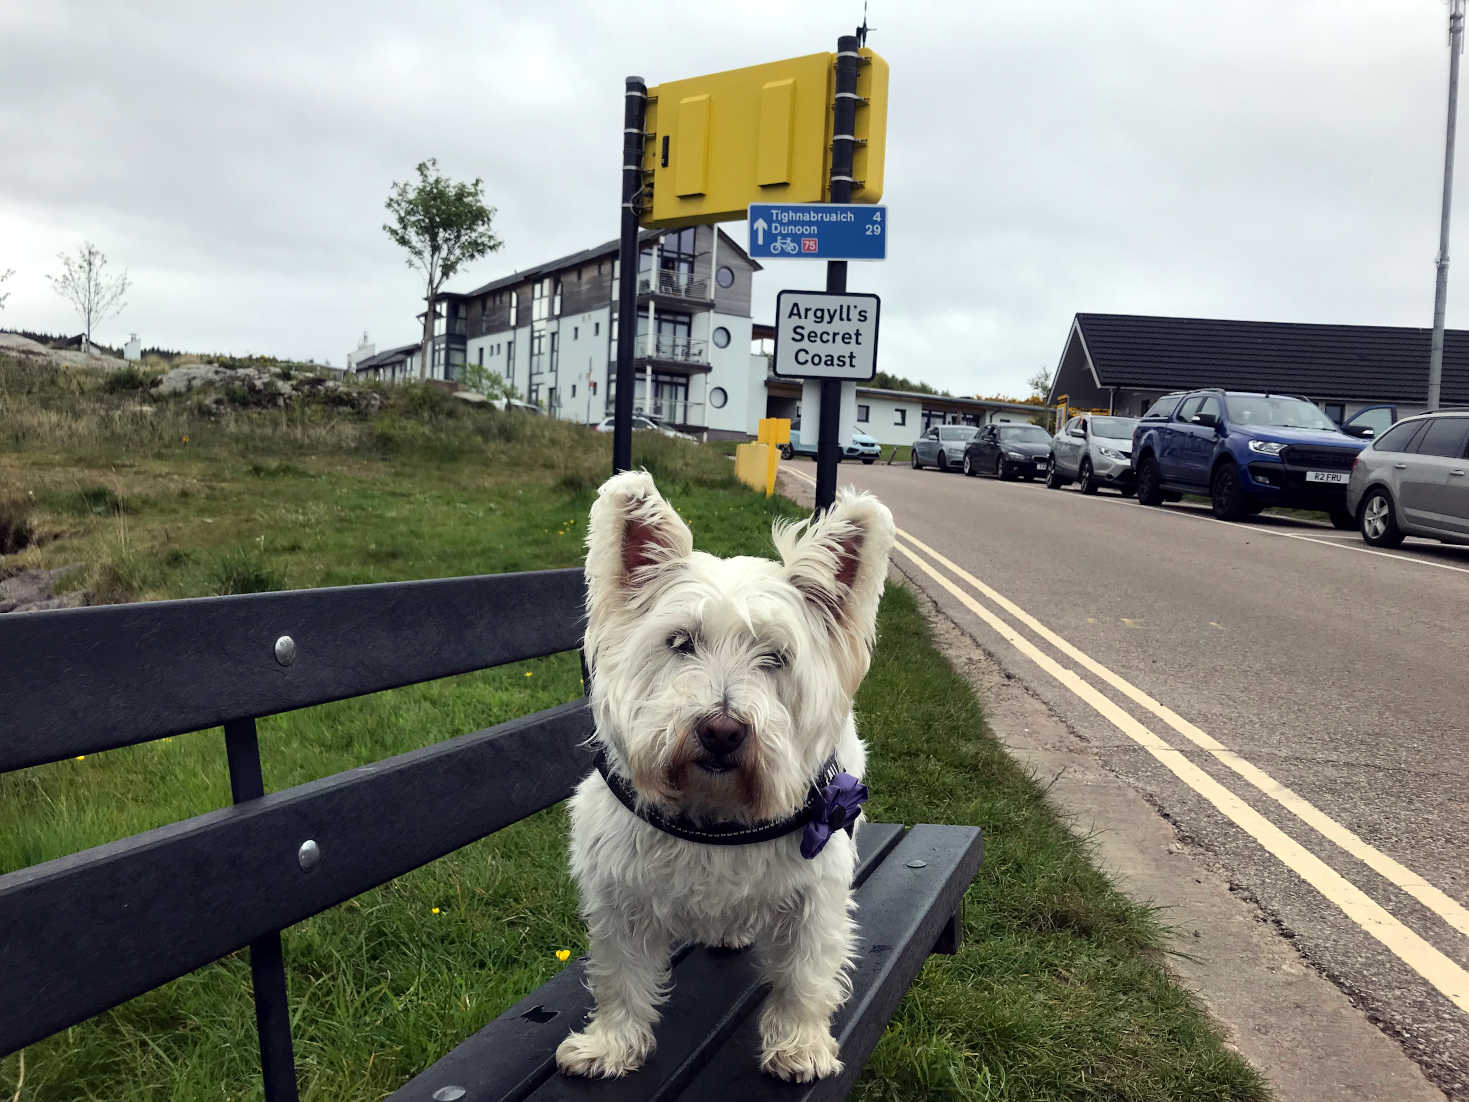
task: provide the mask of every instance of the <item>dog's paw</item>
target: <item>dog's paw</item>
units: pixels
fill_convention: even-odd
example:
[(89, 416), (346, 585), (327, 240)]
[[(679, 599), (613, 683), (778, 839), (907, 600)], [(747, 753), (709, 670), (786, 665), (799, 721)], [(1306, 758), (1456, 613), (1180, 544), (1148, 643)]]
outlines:
[(828, 1034), (803, 1044), (763, 1049), (760, 1062), (761, 1071), (788, 1081), (805, 1082), (837, 1075), (843, 1070), (843, 1063), (838, 1057), (838, 1047), (834, 1039)]
[(555, 1056), (558, 1067), (564, 1074), (592, 1078), (616, 1078), (637, 1070), (643, 1064), (653, 1047), (651, 1037), (601, 1030), (594, 1025), (583, 1032), (576, 1032), (567, 1036), (557, 1048)]

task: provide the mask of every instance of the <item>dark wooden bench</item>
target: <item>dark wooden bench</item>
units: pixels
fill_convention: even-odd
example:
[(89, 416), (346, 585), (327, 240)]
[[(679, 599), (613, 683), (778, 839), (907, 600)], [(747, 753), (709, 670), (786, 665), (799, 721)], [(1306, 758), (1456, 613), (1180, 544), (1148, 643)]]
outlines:
[[(584, 586), (578, 569), (6, 615), (0, 624), (0, 773), (211, 727), (223, 727), (234, 805), (0, 877), (0, 1054), (8, 1054), (248, 945), (266, 1096), (272, 1102), (298, 1097), (279, 931), (564, 799), (591, 768), (589, 711), (581, 700), (282, 791), (264, 793), (255, 718), (572, 649), (580, 643)], [(799, 1088), (759, 1074), (753, 1012), (764, 995), (746, 954), (684, 948), (676, 957), (674, 994), (663, 1015), (656, 1052), (642, 1072), (616, 1082), (586, 1082), (557, 1075), (552, 1052), (589, 1009), (579, 964), (575, 962), (391, 1096), (404, 1102), (505, 1099), (843, 1098), (927, 955), (955, 950), (960, 936), (962, 896), (981, 862), (976, 828), (866, 824), (859, 833), (861, 953), (851, 997), (834, 1024), (847, 1070), (841, 1078)]]

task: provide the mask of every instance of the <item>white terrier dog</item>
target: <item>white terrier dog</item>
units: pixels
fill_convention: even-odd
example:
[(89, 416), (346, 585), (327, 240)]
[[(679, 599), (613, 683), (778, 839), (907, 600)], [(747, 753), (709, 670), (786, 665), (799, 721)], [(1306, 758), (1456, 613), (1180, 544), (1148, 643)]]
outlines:
[(692, 534), (646, 473), (628, 472), (606, 481), (591, 512), (587, 542), (588, 624), (585, 638), (599, 765), (572, 797), (571, 863), (591, 941), (586, 976), (595, 1001), (587, 1026), (564, 1039), (556, 1053), (561, 1071), (581, 1076), (617, 1077), (639, 1068), (652, 1050), (659, 1007), (670, 989), (670, 951), (676, 939), (729, 947), (757, 945), (764, 977), (773, 987), (760, 1012), (761, 1069), (784, 1079), (806, 1081), (842, 1071), (830, 1018), (847, 997), (856, 936), (850, 887), (866, 751), (855, 729), (851, 700), (868, 669), (894, 532), (892, 514), (871, 495), (846, 492), (818, 519), (772, 529), (781, 563), (753, 557), (722, 559), (692, 550)]

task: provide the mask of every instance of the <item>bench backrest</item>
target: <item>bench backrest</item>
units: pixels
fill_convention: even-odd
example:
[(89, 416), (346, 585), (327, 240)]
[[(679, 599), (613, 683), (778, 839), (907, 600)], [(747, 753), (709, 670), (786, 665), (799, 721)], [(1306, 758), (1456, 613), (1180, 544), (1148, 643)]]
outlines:
[(0, 618), (0, 772), (223, 725), (235, 805), (0, 877), (0, 1054), (8, 1053), (250, 944), (268, 1098), (296, 1097), (278, 931), (564, 799), (590, 767), (590, 716), (581, 700), (279, 792), (263, 794), (255, 718), (572, 649), (583, 635), (583, 572), (574, 569), (7, 615)]

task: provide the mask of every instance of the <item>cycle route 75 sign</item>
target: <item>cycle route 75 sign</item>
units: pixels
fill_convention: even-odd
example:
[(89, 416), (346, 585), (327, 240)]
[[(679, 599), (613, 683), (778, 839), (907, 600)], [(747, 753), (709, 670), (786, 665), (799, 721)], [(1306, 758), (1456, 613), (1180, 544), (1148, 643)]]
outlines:
[(749, 255), (758, 260), (795, 258), (833, 261), (886, 259), (887, 207), (881, 205), (816, 203), (808, 204), (757, 204), (748, 208)]
[(782, 290), (778, 294), (773, 371), (779, 377), (822, 378), (852, 381), (869, 381), (875, 376), (880, 302), (876, 294)]

